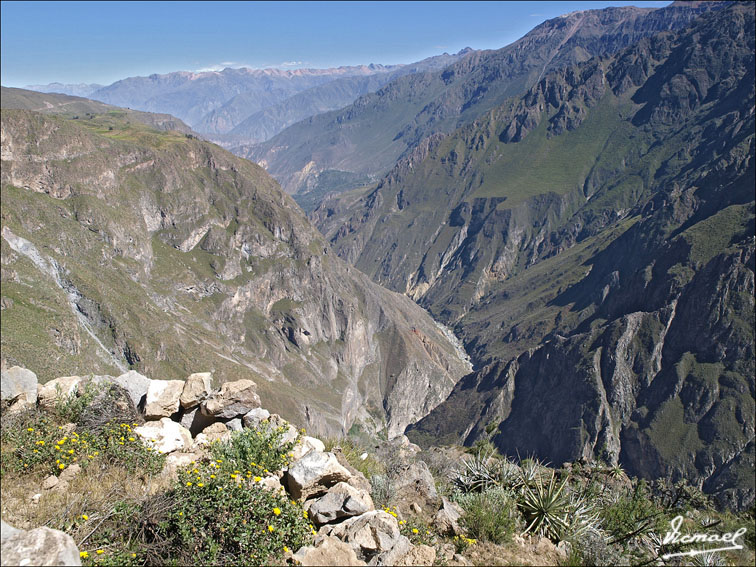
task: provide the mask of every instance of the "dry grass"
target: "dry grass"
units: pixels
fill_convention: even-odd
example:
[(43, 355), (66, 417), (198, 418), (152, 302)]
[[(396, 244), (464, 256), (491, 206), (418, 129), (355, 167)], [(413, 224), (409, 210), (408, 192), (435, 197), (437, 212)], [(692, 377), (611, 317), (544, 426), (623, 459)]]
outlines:
[[(42, 474), (6, 474), (3, 478), (1, 494), (2, 498), (2, 516), (5, 521), (21, 529), (31, 529), (41, 526), (62, 530), (71, 535), (80, 547), (98, 530), (105, 528), (124, 510), (135, 509), (157, 493), (167, 490), (171, 482), (168, 474), (154, 477), (134, 475), (119, 467), (111, 466), (104, 470), (99, 467), (90, 466), (71, 480), (66, 488), (43, 489), (42, 484), (46, 477)], [(33, 496), (37, 494), (41, 495), (35, 503)]]

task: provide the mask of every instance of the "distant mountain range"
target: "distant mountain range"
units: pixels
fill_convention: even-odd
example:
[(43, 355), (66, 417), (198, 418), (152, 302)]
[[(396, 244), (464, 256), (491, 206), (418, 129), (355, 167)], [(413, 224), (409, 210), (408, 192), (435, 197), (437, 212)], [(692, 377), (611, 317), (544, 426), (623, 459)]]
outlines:
[(35, 91), (83, 96), (117, 106), (150, 112), (171, 114), (183, 120), (193, 128), (224, 146), (263, 141), (292, 123), (316, 114), (345, 106), (364, 94), (375, 90), (399, 76), (443, 68), (471, 51), (468, 47), (455, 55), (443, 54), (410, 64), (386, 65), (375, 64), (324, 69), (298, 69), (294, 70), (229, 68), (219, 71), (197, 72), (176, 72), (168, 74), (126, 78), (109, 85), (65, 85), (57, 83), (27, 87)]
[(43, 93), (54, 93), (70, 95), (82, 97), (88, 97), (104, 86), (96, 83), (90, 84), (83, 83), (77, 84), (64, 84), (56, 82), (45, 85), (29, 85), (24, 88), (27, 90), (31, 90)]

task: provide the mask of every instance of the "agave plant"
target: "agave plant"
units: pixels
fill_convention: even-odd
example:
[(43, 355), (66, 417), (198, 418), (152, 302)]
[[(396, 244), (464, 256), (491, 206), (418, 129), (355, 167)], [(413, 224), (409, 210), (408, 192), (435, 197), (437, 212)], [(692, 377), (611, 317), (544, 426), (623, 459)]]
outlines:
[(572, 538), (581, 537), (590, 532), (601, 535), (600, 527), (600, 514), (595, 505), (583, 494), (572, 494), (569, 500), (569, 516), (570, 520), (567, 533)]
[(571, 523), (569, 516), (571, 512), (570, 500), (565, 490), (567, 482), (566, 478), (559, 484), (553, 470), (547, 484), (538, 474), (533, 483), (523, 482), (520, 505), (520, 509), (527, 523), (525, 533), (533, 533), (544, 536), (555, 541), (561, 540), (569, 530)]
[(462, 461), (463, 467), (453, 473), (452, 480), (453, 485), (459, 490), (464, 493), (473, 492), (480, 492), (493, 487), (501, 485), (502, 475), (502, 464), (499, 460), (492, 458), (491, 453), (479, 453), (475, 456)]
[(691, 564), (697, 567), (711, 567), (728, 565), (724, 558), (718, 552), (707, 551), (692, 557)]

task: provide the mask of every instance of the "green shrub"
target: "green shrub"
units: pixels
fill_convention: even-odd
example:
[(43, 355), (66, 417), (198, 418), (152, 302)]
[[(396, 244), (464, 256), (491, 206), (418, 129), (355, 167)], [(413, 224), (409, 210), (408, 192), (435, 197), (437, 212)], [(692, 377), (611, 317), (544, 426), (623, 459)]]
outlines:
[(135, 424), (108, 422), (101, 432), (93, 436), (88, 436), (90, 440), (90, 454), (98, 453), (100, 466), (117, 465), (124, 468), (129, 472), (140, 472), (150, 474), (157, 474), (162, 470), (165, 462), (165, 457), (146, 445), (139, 436), (134, 433), (132, 429)]
[(63, 396), (59, 386), (55, 386), (58, 394), (55, 403), (55, 413), (67, 422), (77, 423), (81, 417), (82, 413), (97, 395), (101, 388), (93, 382), (88, 382), (82, 387), (78, 387), (76, 391), (72, 392), (68, 396)]
[(267, 428), (263, 426), (261, 429), (246, 429), (232, 433), (230, 441), (226, 442), (216, 442), (211, 445), (211, 454), (213, 458), (220, 466), (219, 468), (226, 472), (237, 471), (247, 472), (248, 476), (265, 475), (272, 471), (279, 470), (288, 464), (289, 455), (294, 446), (294, 441), (282, 443), (283, 428)]
[(479, 492), (457, 493), (455, 500), (465, 511), (460, 521), (471, 537), (483, 541), (489, 541), (495, 543), (503, 543), (509, 540), (514, 532), (518, 529), (518, 517), (516, 500), (510, 492), (501, 488), (495, 487)]
[(301, 507), (280, 493), (273, 493), (256, 482), (243, 479), (241, 475), (219, 471), (207, 462), (182, 473), (176, 485), (166, 496), (167, 501), (172, 502), (167, 518), (160, 523), (161, 536), (170, 543), (172, 554), (182, 564), (266, 564), (283, 557), (286, 550), (295, 550), (309, 541), (313, 529), (307, 520)]
[(650, 497), (645, 481), (641, 480), (630, 493), (621, 494), (615, 501), (604, 506), (600, 511), (602, 522), (604, 529), (611, 537), (613, 542), (620, 543), (626, 543), (632, 538), (650, 533), (663, 533), (667, 524), (661, 510)]

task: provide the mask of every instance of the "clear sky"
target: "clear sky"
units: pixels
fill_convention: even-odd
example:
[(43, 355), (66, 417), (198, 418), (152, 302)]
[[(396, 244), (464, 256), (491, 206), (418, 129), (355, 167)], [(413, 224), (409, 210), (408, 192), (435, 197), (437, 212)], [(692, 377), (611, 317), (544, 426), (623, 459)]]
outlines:
[(407, 63), (445, 52), (454, 53), (467, 46), (477, 49), (496, 49), (513, 42), (542, 21), (576, 10), (629, 5), (656, 7), (668, 5), (670, 1), (430, 2), (35, 2), (2, 1), (1, 6), (1, 81), (4, 86), (21, 86), (54, 82), (109, 84), (124, 77), (184, 70), (192, 71), (238, 67), (320, 68), (371, 63)]

